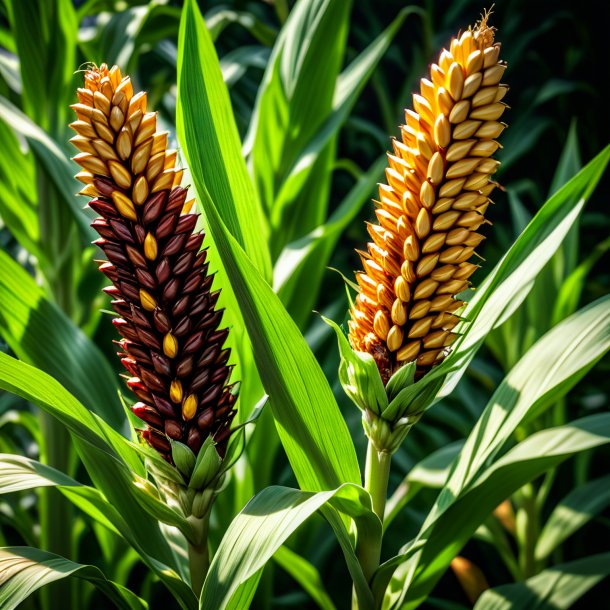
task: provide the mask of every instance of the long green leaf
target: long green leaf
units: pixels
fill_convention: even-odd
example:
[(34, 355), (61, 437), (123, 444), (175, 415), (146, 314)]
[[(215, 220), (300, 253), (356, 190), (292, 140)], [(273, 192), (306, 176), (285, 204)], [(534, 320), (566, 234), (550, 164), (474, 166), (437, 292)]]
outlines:
[(281, 546), (276, 551), (273, 558), (277, 563), (297, 581), (315, 602), (317, 606), (323, 610), (336, 610), (334, 605), (325, 588), (323, 580), (319, 572), (313, 564), (309, 562), (297, 553), (285, 546)]
[(434, 511), (430, 513), (427, 523), (431, 522), (443, 508), (446, 496), (448, 503), (471, 483), (495, 457), (521, 423), (537, 417), (544, 408), (567, 393), (610, 348), (610, 296), (598, 300), (574, 314), (551, 330), (535, 344), (509, 373), (497, 389), (470, 435), (453, 469), (444, 491), (439, 497)]
[(220, 216), (236, 239), (245, 250), (264, 278), (271, 279), (271, 265), (266, 238), (267, 229), (256, 191), (250, 179), (241, 150), (241, 145), (227, 89), (223, 79), (217, 55), (211, 38), (195, 1), (187, 0), (184, 6), (179, 35), (177, 127), (197, 190), (201, 197), (206, 190), (216, 203)]
[(190, 589), (175, 572), (180, 566), (157, 522), (142, 506), (146, 504), (138, 477), (146, 476), (143, 465), (135, 448), (101, 419), (89, 411), (55, 380), (43, 372), (0, 352), (0, 389), (6, 390), (34, 403), (63, 423), (70, 431), (77, 450), (93, 482), (115, 509), (120, 518), (117, 528), (174, 594), (183, 608), (190, 609), (194, 604), (194, 597)]
[(3, 144), (0, 150), (0, 217), (11, 233), (25, 249), (44, 263), (44, 256), (39, 244), (40, 236), (36, 207), (35, 172), (32, 156), (24, 153), (20, 148), (19, 142), (10, 128), (5, 122), (0, 122), (0, 139)]
[(14, 610), (35, 591), (53, 582), (69, 577), (77, 577), (90, 582), (103, 592), (121, 610), (140, 610), (148, 608), (148, 604), (138, 597), (128, 589), (107, 579), (97, 567), (76, 563), (52, 553), (29, 547), (5, 547), (0, 549), (0, 606), (4, 610)]
[(4, 97), (0, 96), (0, 119), (13, 129), (16, 135), (26, 139), (29, 146), (50, 179), (71, 211), (78, 226), (83, 242), (91, 241), (97, 236), (90, 226), (91, 211), (84, 211), (75, 194), (77, 184), (74, 180), (73, 175), (76, 169), (76, 164), (73, 168), (68, 160), (67, 155), (56, 142), (42, 129)]
[(554, 566), (529, 579), (524, 582), (500, 586), (484, 592), (475, 605), (474, 610), (511, 610), (517, 608), (521, 610), (567, 610), (572, 607), (575, 602), (603, 579), (610, 575), (610, 553), (599, 553), (585, 558)]
[[(225, 608), (241, 585), (258, 576), (260, 570), (281, 546), (286, 539), (312, 515), (326, 505), (347, 514), (358, 522), (362, 520), (373, 523), (380, 530), (380, 522), (371, 511), (370, 498), (359, 486), (348, 484), (331, 491), (313, 493), (282, 487), (269, 487), (254, 497), (234, 520), (227, 531), (216, 553), (204, 585), (199, 608)], [(372, 598), (362, 571), (358, 574), (351, 572), (362, 609), (372, 608)]]
[(359, 179), (325, 223), (307, 235), (287, 245), (282, 252), (274, 267), (274, 288), (289, 312), (300, 328), (304, 327), (318, 298), (326, 266), (341, 235), (354, 219), (369, 196), (385, 165), (386, 159), (384, 155), (364, 174)]
[(62, 311), (47, 299), (43, 291), (29, 274), (5, 252), (0, 251), (0, 334), (19, 358), (43, 370), (58, 380), (91, 410), (99, 415), (117, 430), (125, 429), (125, 416), (118, 397), (117, 378), (106, 359), (94, 343), (77, 328)]
[[(469, 437), (460, 455), (455, 461), (450, 477), (421, 529), (419, 537), (426, 538), (428, 530), (435, 531), (438, 523), (446, 522), (446, 512), (454, 510), (457, 501), (497, 467), (492, 462), (520, 424), (529, 417), (539, 414), (542, 408), (565, 394), (610, 348), (610, 296), (599, 300), (575, 314), (547, 333), (520, 361), (497, 389)], [(476, 528), (488, 515), (474, 512), (469, 515), (480, 522), (471, 524)], [(428, 582), (429, 586), (440, 574), (436, 573)], [(420, 569), (425, 573), (425, 564), (419, 563)], [(441, 556), (443, 552), (437, 548), (436, 552)]]
[(58, 138), (65, 130), (68, 101), (72, 95), (73, 89), (70, 85), (77, 67), (75, 62), (78, 25), (73, 3), (69, 0), (9, 0), (7, 4), (9, 18), (20, 62), (21, 78), (23, 87), (22, 96), (25, 111), (37, 124)]
[(574, 489), (566, 496), (561, 501), (555, 508), (544, 525), (536, 543), (535, 555), (537, 560), (543, 560), (550, 556), (555, 549), (587, 523), (610, 505), (610, 475), (587, 482)]
[(360, 473), (353, 443), (327, 380), (305, 340), (273, 291), (260, 275), (239, 245), (226, 229), (212, 201), (208, 200), (202, 208), (241, 309), (253, 347), (255, 361), (265, 389), (270, 398), (270, 404), (281, 440), (301, 488), (305, 490), (318, 491), (334, 489), (347, 482), (360, 483)]
[[(329, 0), (300, 0), (293, 9), (274, 46), (258, 95), (246, 144), (247, 149), (251, 148), (253, 177), (265, 210), (269, 213), (273, 212), (275, 229), (280, 229), (279, 220), (284, 216), (284, 208), (291, 203), (287, 197), (282, 201), (276, 200), (283, 183), (303, 148), (313, 137), (331, 110), (337, 77), (343, 60), (348, 27), (348, 19), (351, 9), (351, 0), (336, 2)], [(309, 200), (310, 211), (303, 210), (299, 215), (301, 236), (324, 222), (327, 197), (314, 197)], [(285, 226), (282, 231), (285, 241), (291, 241)], [(323, 165), (329, 162), (326, 155), (319, 161)]]
[(116, 516), (113, 508), (96, 489), (83, 485), (65, 474), (44, 464), (21, 456), (5, 454), (0, 454), (0, 494), (5, 494), (45, 487), (55, 487), (84, 512), (113, 532), (117, 532), (116, 527), (110, 519)]
[(481, 477), (454, 500), (431, 525), (423, 527), (416, 539), (420, 544), (413, 544), (404, 554), (382, 566), (375, 589), (380, 595), (394, 566), (407, 559), (407, 563), (400, 566), (392, 580), (399, 588), (387, 590), (386, 599), (392, 607), (410, 609), (419, 606), (466, 542), (496, 506), (517, 489), (575, 454), (610, 443), (610, 414), (600, 414), (583, 418), (566, 425), (542, 431), (532, 435), (513, 448), (483, 473)]

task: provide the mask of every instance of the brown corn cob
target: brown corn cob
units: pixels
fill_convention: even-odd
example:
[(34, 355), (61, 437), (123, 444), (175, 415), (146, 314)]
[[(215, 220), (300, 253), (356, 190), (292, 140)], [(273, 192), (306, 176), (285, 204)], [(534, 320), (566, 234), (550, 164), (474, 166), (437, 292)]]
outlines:
[(214, 309), (220, 293), (211, 291), (213, 275), (209, 274), (205, 250), (200, 250), (205, 235), (195, 229), (198, 214), (191, 213), (193, 201), (185, 202), (188, 190), (180, 186), (182, 170), (175, 167), (176, 151), (167, 150), (167, 133), (156, 130), (156, 113), (146, 111), (146, 92), (134, 94), (130, 77), (122, 77), (117, 65), (110, 69), (104, 64), (85, 71), (85, 87), (77, 90), (79, 103), (73, 105), (78, 120), (69, 125), (78, 135), (70, 140), (82, 152), (73, 158), (84, 169), (76, 177), (87, 186), (79, 193), (93, 198), (88, 205), (101, 216), (91, 223), (101, 237), (94, 242), (103, 250), (108, 260), (97, 261), (100, 269), (114, 284), (103, 290), (113, 298), (112, 305), (119, 316), (112, 321), (121, 335), (119, 356), (130, 375), (126, 383), (140, 400), (131, 410), (149, 426), (139, 432), (145, 440), (171, 462), (170, 438), (186, 443), (196, 454), (208, 435), (213, 436), (220, 456), (224, 455), (237, 400), (228, 382), (232, 368), (228, 363), (231, 351), (223, 346), (229, 330), (218, 328), (224, 311)]
[(384, 382), (402, 365), (416, 360), (418, 378), (444, 358), (456, 336), (452, 331), (460, 319), (457, 313), (464, 303), (454, 297), (470, 285), (469, 278), (479, 266), (469, 261), (484, 238), (477, 230), (486, 222), (484, 215), (490, 201), (489, 196), (497, 184), (490, 179), (500, 163), (490, 157), (500, 146), (495, 140), (507, 126), (499, 121), (506, 106), (501, 101), (509, 88), (499, 83), (506, 65), (498, 60), (500, 45), (494, 42), (494, 29), (487, 26), (487, 13), (479, 24), (451, 41), (450, 51), (442, 50), (437, 64), (431, 64), (430, 79), (421, 78), (420, 93), (412, 95), (414, 111), (406, 110), (406, 125), (401, 127), (402, 141), (393, 140), (394, 155), (388, 153), (387, 184), (380, 185), (376, 213), (378, 224), (368, 224), (368, 231), (373, 241), (368, 244), (368, 252), (359, 252), (365, 271), (356, 274), (360, 290), (351, 313), (349, 336), (352, 347), (356, 350), (370, 353), (375, 359)]

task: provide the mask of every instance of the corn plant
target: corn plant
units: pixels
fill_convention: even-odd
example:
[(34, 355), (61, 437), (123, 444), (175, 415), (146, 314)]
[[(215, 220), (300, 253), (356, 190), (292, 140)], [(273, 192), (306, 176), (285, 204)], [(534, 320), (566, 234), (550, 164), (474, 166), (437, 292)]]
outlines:
[[(94, 606), (92, 585), (118, 608), (270, 608), (279, 567), (299, 584), (297, 607), (391, 609), (450, 605), (437, 597), (448, 572), (454, 575), (474, 608), (568, 608), (608, 574), (609, 553), (586, 553), (565, 562), (561, 544), (610, 504), (607, 476), (585, 477), (550, 510), (546, 506), (563, 463), (573, 457), (585, 473), (590, 455), (610, 443), (610, 418), (603, 412), (572, 418), (566, 406), (568, 393), (610, 350), (610, 302), (605, 294), (578, 309), (586, 275), (608, 246), (605, 242), (579, 266), (573, 259), (579, 220), (610, 159), (610, 145), (581, 168), (573, 129), (545, 204), (529, 219), (516, 189), (503, 188), (491, 199), (506, 122), (527, 111), (515, 106), (505, 116), (510, 68), (502, 59), (512, 40), (494, 29), (489, 11), (433, 58), (432, 13), (409, 6), (344, 67), (352, 3), (321, 0), (275, 3), (278, 32), (251, 14), (218, 10), (203, 16), (195, 0), (186, 0), (182, 9), (162, 4), (135, 6), (92, 25), (95, 2), (76, 10), (65, 0), (47, 3), (7, 2), (3, 43), (22, 64), (3, 63), (1, 216), (13, 240), (0, 254), (0, 332), (8, 348), (0, 353), (0, 385), (11, 404), (2, 424), (0, 490), (6, 497), (0, 555), (0, 606), (10, 608), (33, 603), (38, 589), (43, 608)], [(340, 136), (369, 78), (379, 93), (379, 64), (410, 14), (421, 18), (429, 70), (419, 81), (391, 152), (363, 172), (339, 156)], [(357, 246), (363, 269), (320, 320), (311, 311), (324, 300), (325, 270), (344, 232), (351, 227), (385, 166), (367, 243)], [(176, 29), (176, 87), (137, 93), (130, 74), (147, 46)], [(418, 456), (419, 431), (434, 428), (436, 415), (463, 424), (452, 408), (489, 389), (460, 440), (431, 448), (394, 484), (409, 454)], [(509, 200), (520, 226), (493, 266), (478, 256), (497, 209)], [(215, 44), (226, 23), (242, 21), (261, 46), (237, 48), (231, 58), (219, 60)], [(490, 544), (509, 581), (491, 588), (482, 567), (464, 555), (472, 540)], [(228, 90), (252, 65), (266, 68), (249, 109)], [(333, 587), (308, 537), (327, 549), (343, 584)], [(75, 198), (66, 142), (70, 125), (85, 212)], [(332, 186), (338, 167), (357, 177), (342, 201), (335, 205)], [(40, 489), (40, 536), (19, 498)], [(490, 382), (479, 368), (485, 348), (502, 365), (503, 376)], [(35, 5), (36, 54), (26, 45), (27, 4)], [(112, 338), (127, 374), (125, 394), (113, 369)], [(339, 349), (324, 355), (311, 331), (319, 328)], [(81, 548), (86, 539), (102, 551), (96, 562)], [(175, 129), (164, 120), (175, 99)], [(38, 455), (26, 451), (28, 434), (40, 448)], [(174, 57), (171, 43), (159, 52), (164, 61)], [(551, 303), (545, 316), (537, 307), (546, 299)], [(76, 71), (77, 50), (86, 62)]]

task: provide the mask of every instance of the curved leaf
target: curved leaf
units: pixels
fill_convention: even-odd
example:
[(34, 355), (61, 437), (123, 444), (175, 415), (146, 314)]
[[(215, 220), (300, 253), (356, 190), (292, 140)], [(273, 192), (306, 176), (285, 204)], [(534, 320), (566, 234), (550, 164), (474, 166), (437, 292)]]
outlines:
[(248, 254), (264, 278), (270, 280), (272, 272), (266, 237), (267, 228), (258, 197), (247, 170), (227, 88), (224, 82), (217, 55), (210, 35), (195, 1), (186, 0), (180, 26), (178, 61), (178, 93), (176, 118), (178, 130), (185, 154), (199, 194), (207, 191), (217, 204), (219, 214), (233, 235)]
[(585, 558), (554, 566), (521, 583), (500, 586), (484, 592), (475, 605), (474, 610), (510, 610), (516, 608), (520, 610), (567, 610), (590, 589), (610, 574), (610, 553), (601, 553)]
[[(381, 524), (371, 509), (370, 496), (359, 486), (347, 484), (331, 491), (314, 493), (276, 486), (266, 488), (251, 500), (233, 521), (224, 536), (211, 564), (200, 599), (200, 608), (224, 608), (229, 604), (240, 586), (259, 576), (260, 571), (290, 535), (313, 514), (327, 505), (327, 510), (331, 513), (335, 510), (347, 514), (365, 527), (375, 527), (380, 531)], [(362, 571), (351, 570), (361, 609), (372, 608), (372, 598)], [(350, 567), (359, 566), (352, 547), (351, 554), (355, 562)], [(343, 527), (339, 520), (338, 527)], [(330, 522), (333, 527), (338, 524)]]
[(353, 442), (326, 378), (305, 340), (276, 295), (260, 275), (237, 242), (228, 232), (219, 216), (214, 203), (208, 199), (204, 207), (208, 224), (241, 309), (253, 347), (255, 361), (269, 400), (280, 438), (301, 488), (316, 491), (335, 489), (345, 482), (360, 483), (360, 473)]
[(556, 506), (546, 522), (537, 540), (535, 554), (536, 560), (545, 560), (560, 545), (593, 518), (610, 505), (610, 475), (587, 482), (574, 489)]
[(2, 547), (0, 551), (0, 606), (5, 610), (12, 610), (16, 608), (35, 591), (46, 585), (61, 579), (72, 576), (89, 581), (104, 593), (121, 610), (140, 610), (148, 608), (148, 604), (138, 597), (128, 589), (107, 579), (97, 567), (75, 563), (58, 555), (30, 547)]
[(5, 252), (0, 251), (0, 334), (20, 359), (43, 370), (58, 380), (92, 411), (99, 415), (117, 430), (126, 430), (124, 413), (118, 397), (117, 377), (106, 359), (94, 343), (57, 307), (47, 299), (44, 292), (32, 277)]
[(297, 581), (322, 610), (336, 610), (334, 604), (326, 591), (322, 577), (316, 567), (301, 556), (285, 546), (282, 546), (276, 550), (273, 558), (277, 563)]
[[(375, 578), (374, 592), (381, 596), (396, 566), (407, 560), (395, 573), (391, 588), (386, 591), (386, 602), (391, 604), (386, 607), (412, 609), (419, 606), (476, 529), (505, 498), (528, 482), (577, 453), (610, 443), (610, 414), (604, 413), (583, 418), (566, 425), (542, 431), (532, 435), (517, 445), (486, 470), (483, 475), (457, 497), (432, 524), (423, 526), (415, 540), (402, 554), (383, 565)], [(395, 583), (399, 589), (393, 589)]]
[(115, 526), (173, 593), (183, 608), (189, 609), (193, 607), (195, 599), (190, 587), (182, 581), (175, 570), (181, 568), (180, 562), (173, 552), (157, 522), (140, 504), (146, 504), (138, 476), (145, 476), (145, 471), (137, 451), (129, 442), (81, 404), (55, 380), (41, 371), (0, 352), (0, 389), (9, 391), (31, 401), (63, 423), (72, 434), (73, 441), (91, 479), (115, 510), (113, 522)]

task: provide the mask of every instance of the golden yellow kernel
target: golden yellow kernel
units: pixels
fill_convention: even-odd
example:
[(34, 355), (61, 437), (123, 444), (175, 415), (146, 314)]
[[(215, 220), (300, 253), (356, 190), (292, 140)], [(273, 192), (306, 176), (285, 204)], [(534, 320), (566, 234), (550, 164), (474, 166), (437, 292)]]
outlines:
[(147, 259), (153, 261), (157, 258), (158, 250), (158, 246), (156, 238), (149, 232), (146, 236), (144, 242), (144, 252)]
[(137, 220), (137, 214), (134, 206), (130, 199), (118, 190), (114, 190), (112, 194), (112, 199), (115, 206), (118, 212), (124, 217), (130, 220), (135, 221)]
[(393, 323), (400, 326), (404, 325), (407, 319), (407, 308), (406, 303), (402, 302), (400, 299), (396, 299), (392, 305), (391, 314), (391, 318)]
[(175, 358), (178, 352), (178, 341), (176, 337), (170, 332), (164, 335), (163, 344), (163, 350), (166, 356), (170, 358)]
[(468, 114), (470, 109), (470, 100), (462, 100), (457, 103), (453, 108), (449, 116), (449, 122), (453, 124), (457, 124), (463, 121), (468, 118)]
[(135, 181), (132, 193), (134, 203), (137, 205), (142, 205), (146, 202), (149, 192), (148, 182), (144, 176), (140, 175)]
[(177, 404), (181, 403), (183, 396), (183, 390), (182, 385), (180, 380), (176, 379), (171, 382), (169, 394), (172, 401)]
[(104, 162), (97, 156), (87, 153), (78, 153), (73, 159), (85, 169), (95, 175), (109, 176), (109, 171)]
[(198, 402), (197, 398), (195, 394), (190, 394), (183, 403), (182, 408), (182, 416), (185, 421), (190, 421), (195, 416)]
[(93, 184), (88, 184), (77, 194), (92, 197), (99, 197), (100, 193), (97, 189)]
[(415, 360), (415, 359), (419, 353), (421, 344), (421, 340), (415, 340), (407, 343), (396, 353), (396, 357), (398, 361), (403, 362), (409, 362)]
[(138, 146), (134, 152), (131, 161), (131, 167), (133, 175), (142, 173), (146, 167), (147, 164), (150, 157), (150, 152), (152, 148), (152, 140), (149, 139)]
[(401, 347), (403, 339), (403, 332), (402, 328), (396, 325), (393, 325), (388, 333), (386, 340), (387, 345), (388, 349), (392, 352), (397, 351)]
[(144, 115), (142, 119), (138, 130), (135, 136), (135, 141), (134, 143), (136, 147), (140, 144), (145, 141), (153, 135), (156, 129), (156, 112), (149, 112)]
[(116, 148), (118, 153), (120, 157), (123, 161), (127, 160), (131, 154), (132, 148), (132, 142), (130, 134), (127, 128), (123, 127), (120, 132), (117, 138)]
[(131, 175), (127, 169), (120, 163), (111, 159), (108, 164), (112, 178), (113, 178), (117, 185), (123, 189), (128, 189), (131, 185)]
[(124, 124), (125, 116), (120, 107), (118, 106), (113, 106), (110, 115), (110, 120), (109, 118), (110, 125), (115, 132), (118, 132)]
[(373, 325), (376, 334), (383, 340), (385, 340), (388, 334), (390, 327), (388, 319), (386, 314), (382, 311), (378, 310), (375, 315)]
[(433, 185), (439, 185), (443, 178), (444, 168), (444, 164), (442, 156), (439, 152), (435, 152), (431, 158), (428, 167), (428, 178)]
[(154, 311), (157, 306), (157, 303), (154, 297), (146, 290), (141, 288), (139, 292), (140, 301), (143, 308), (147, 311)]

